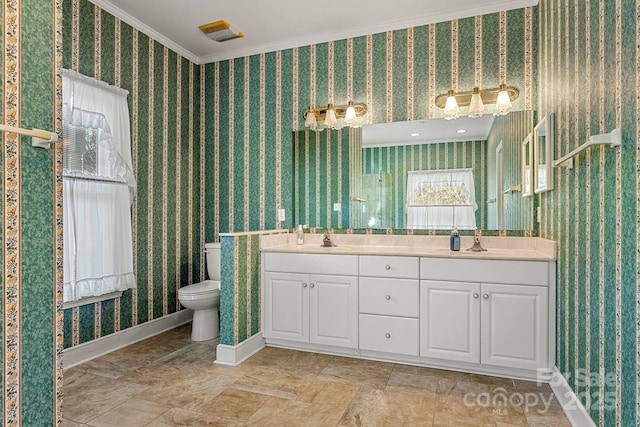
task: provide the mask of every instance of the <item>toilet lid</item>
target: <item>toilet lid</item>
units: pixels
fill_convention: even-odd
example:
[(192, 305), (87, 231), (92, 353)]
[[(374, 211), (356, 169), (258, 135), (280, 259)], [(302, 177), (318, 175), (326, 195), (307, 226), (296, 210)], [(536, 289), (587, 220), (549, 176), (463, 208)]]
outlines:
[(201, 293), (205, 293), (219, 290), (219, 281), (206, 280), (206, 281), (201, 282), (183, 287), (178, 289), (178, 294), (186, 295), (187, 294), (192, 295)]

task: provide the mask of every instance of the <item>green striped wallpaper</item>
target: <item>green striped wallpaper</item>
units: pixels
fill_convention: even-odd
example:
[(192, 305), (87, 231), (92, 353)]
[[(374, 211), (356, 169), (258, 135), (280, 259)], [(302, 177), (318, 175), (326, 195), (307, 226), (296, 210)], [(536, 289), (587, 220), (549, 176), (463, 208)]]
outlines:
[(541, 0), (537, 11), (539, 24), (538, 89), (538, 117), (554, 112), (556, 120), (555, 159), (586, 142), (590, 135), (605, 133), (617, 127), (622, 129), (623, 142), (620, 148), (594, 147), (574, 158), (574, 169), (555, 169), (554, 190), (539, 196), (542, 213), (540, 236), (558, 241), (557, 344), (557, 365), (597, 424), (603, 426), (640, 426), (640, 265), (640, 148), (638, 144), (640, 133), (640, 16), (637, 2), (629, 0), (601, 0), (579, 1)]
[[(218, 179), (207, 180), (206, 186), (213, 189), (215, 233), (292, 227), (297, 222), (306, 222), (291, 213), (295, 197), (293, 176), (294, 132), (304, 128), (302, 115), (309, 105), (346, 104), (348, 100), (367, 103), (369, 111), (364, 121), (372, 123), (441, 117), (443, 112), (434, 105), (435, 96), (450, 89), (469, 90), (475, 85), (487, 88), (505, 82), (518, 88), (521, 96), (514, 102), (514, 110), (532, 109), (535, 101), (533, 82), (535, 78), (534, 60), (536, 52), (533, 38), (536, 28), (536, 15), (531, 8), (506, 12), (302, 47), (229, 60), (205, 65), (207, 92), (206, 121), (214, 123), (214, 135), (207, 137), (207, 144), (212, 138), (219, 172)], [(315, 222), (326, 227), (329, 214), (323, 206), (319, 206), (321, 216)], [(287, 219), (282, 223), (275, 221), (278, 208), (287, 209)], [(330, 197), (321, 195), (322, 204)], [(332, 148), (336, 142), (332, 135)]]
[(132, 129), (132, 156), (138, 184), (138, 197), (133, 207), (134, 263), (137, 279), (137, 289), (126, 291), (121, 298), (64, 310), (64, 347), (68, 348), (179, 311), (181, 307), (177, 299), (177, 288), (200, 281), (204, 276), (204, 252), (205, 228), (204, 217), (205, 205), (204, 178), (205, 145), (200, 143), (206, 130), (201, 108), (204, 82), (203, 67), (195, 65), (85, 0), (63, 0), (63, 66), (127, 90)]
[[(50, 426), (60, 416), (62, 363), (58, 303), (61, 299), (61, 236), (58, 232), (61, 225), (60, 203), (55, 171), (61, 164), (60, 149), (32, 148), (30, 138), (4, 131), (0, 135), (2, 146), (0, 153), (0, 174), (2, 178), (0, 212), (2, 216), (2, 261), (0, 280), (2, 284), (2, 298), (0, 302), (2, 350), (2, 380), (0, 398), (0, 425)], [(0, 58), (2, 69), (0, 123), (28, 129), (34, 128), (55, 131), (60, 129), (55, 101), (59, 88), (54, 77), (59, 53), (59, 29), (56, 18), (61, 4), (55, 1), (23, 2), (16, 0), (5, 0), (0, 11), (0, 42), (3, 48)]]

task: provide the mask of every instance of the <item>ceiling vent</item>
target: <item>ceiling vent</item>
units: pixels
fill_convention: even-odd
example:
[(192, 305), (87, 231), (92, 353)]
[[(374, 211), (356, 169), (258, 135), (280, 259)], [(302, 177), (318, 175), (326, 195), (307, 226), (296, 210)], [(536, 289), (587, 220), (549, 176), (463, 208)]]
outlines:
[(245, 35), (234, 27), (232, 27), (226, 20), (220, 20), (210, 23), (199, 26), (199, 29), (208, 37), (215, 41), (220, 42), (228, 41), (234, 39), (239, 38)]

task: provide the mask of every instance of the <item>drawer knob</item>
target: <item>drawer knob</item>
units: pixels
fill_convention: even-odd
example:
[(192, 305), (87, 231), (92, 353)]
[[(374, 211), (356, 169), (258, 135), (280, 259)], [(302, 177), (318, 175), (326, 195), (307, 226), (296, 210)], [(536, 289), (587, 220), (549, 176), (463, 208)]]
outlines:
[(390, 265), (386, 265), (385, 268), (386, 270), (390, 270), (391, 268), (391, 266)]
[(309, 287), (310, 285), (310, 288), (314, 288), (315, 284), (314, 283), (310, 283)]
[(305, 282), (302, 283), (303, 288), (306, 288), (307, 287), (307, 283)]
[(477, 299), (479, 298), (479, 294), (478, 293), (474, 293), (473, 296), (473, 298)]
[(385, 336), (387, 339), (391, 337), (390, 333), (386, 333)]
[(387, 295), (385, 296), (386, 300), (390, 300), (391, 298), (391, 296), (389, 295)]
[(489, 299), (489, 294), (484, 294), (483, 297), (485, 300), (488, 299)]

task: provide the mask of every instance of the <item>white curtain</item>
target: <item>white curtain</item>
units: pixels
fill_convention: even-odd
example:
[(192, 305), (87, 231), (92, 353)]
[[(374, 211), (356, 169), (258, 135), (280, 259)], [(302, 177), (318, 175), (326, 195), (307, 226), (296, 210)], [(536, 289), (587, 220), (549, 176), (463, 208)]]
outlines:
[(441, 170), (409, 171), (407, 176), (406, 211), (406, 228), (421, 229), (450, 229), (454, 227), (461, 229), (476, 229), (475, 211), (477, 207), (475, 199), (475, 187), (472, 169), (447, 169)]
[(129, 115), (126, 99), (128, 92), (71, 71), (63, 70), (63, 164), (64, 288), (64, 302), (125, 290), (136, 286), (133, 264), (131, 221), (131, 207), (136, 195), (136, 183), (132, 168)]

